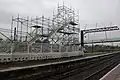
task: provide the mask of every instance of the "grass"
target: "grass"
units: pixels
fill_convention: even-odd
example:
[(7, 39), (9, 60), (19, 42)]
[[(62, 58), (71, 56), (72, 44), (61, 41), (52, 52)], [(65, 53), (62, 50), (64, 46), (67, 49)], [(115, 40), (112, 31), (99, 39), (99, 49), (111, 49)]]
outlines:
[(104, 52), (111, 52), (116, 51), (120, 51), (120, 49), (104, 49), (106, 50), (101, 49), (99, 50), (85, 50), (84, 53), (91, 53)]

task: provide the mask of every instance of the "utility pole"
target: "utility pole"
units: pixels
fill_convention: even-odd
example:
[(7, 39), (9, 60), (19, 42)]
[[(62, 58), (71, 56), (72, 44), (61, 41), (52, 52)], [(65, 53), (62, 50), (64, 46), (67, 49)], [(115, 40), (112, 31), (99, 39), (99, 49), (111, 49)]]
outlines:
[[(84, 33), (81, 29), (81, 48), (83, 52), (84, 50)], [(84, 54), (83, 53), (83, 55), (84, 55)]]
[(92, 41), (92, 54), (93, 52), (93, 39)]

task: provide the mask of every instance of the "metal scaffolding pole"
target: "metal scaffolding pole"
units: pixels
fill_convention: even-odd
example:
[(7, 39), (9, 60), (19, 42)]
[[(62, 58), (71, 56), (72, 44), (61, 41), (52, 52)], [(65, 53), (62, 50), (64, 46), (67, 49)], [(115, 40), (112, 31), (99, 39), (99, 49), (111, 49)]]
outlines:
[[(68, 48), (67, 51), (70, 50), (69, 48), (72, 48), (70, 47), (71, 45), (69, 44), (74, 44), (79, 42), (79, 37), (76, 43), (76, 39), (78, 38), (74, 36), (79, 36), (79, 22), (77, 14), (76, 15), (75, 10), (67, 7), (63, 4), (62, 6), (60, 5), (58, 5), (58, 8), (55, 14), (53, 11), (53, 17), (52, 19), (48, 18), (46, 18), (42, 15), (41, 17), (31, 18), (30, 20), (27, 16), (27, 19), (23, 18), (21, 18), (18, 14), (17, 18), (12, 19), (13, 23), (11, 25), (12, 30), (16, 27), (16, 34), (15, 36), (17, 41), (19, 41), (15, 44), (13, 45), (16, 45), (18, 49), (14, 49), (14, 51), (18, 50), (19, 52), (19, 49), (22, 50), (27, 51), (29, 54), (31, 50), (35, 52), (34, 48), (35, 49), (39, 47), (40, 48), (40, 52), (48, 51), (52, 51), (50, 52), (57, 51), (61, 51), (63, 50), (63, 52), (67, 50), (65, 50), (60, 47), (61, 46), (65, 46), (63, 47)], [(50, 47), (46, 48), (45, 45), (52, 46)], [(13, 34), (11, 30), (11, 32), (11, 40)], [(33, 45), (37, 45), (37, 47), (35, 48), (34, 47)], [(40, 47), (37, 43), (41, 44)], [(58, 47), (60, 48), (55, 48), (54, 46)], [(23, 46), (24, 47), (18, 48), (21, 46)], [(33, 49), (32, 50), (28, 49), (31, 48)], [(25, 44), (22, 43), (24, 42)], [(49, 48), (49, 50), (47, 49)], [(60, 44), (61, 43), (63, 44)]]

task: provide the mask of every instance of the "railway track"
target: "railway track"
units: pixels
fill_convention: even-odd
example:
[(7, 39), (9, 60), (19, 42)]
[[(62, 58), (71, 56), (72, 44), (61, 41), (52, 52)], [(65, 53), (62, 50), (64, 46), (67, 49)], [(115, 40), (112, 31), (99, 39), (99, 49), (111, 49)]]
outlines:
[(25, 69), (14, 71), (6, 72), (4, 75), (0, 73), (0, 75), (5, 77), (5, 76), (7, 77), (1, 80), (28, 80), (26, 79), (31, 80), (97, 80), (108, 71), (113, 67), (119, 63), (120, 59), (120, 55), (119, 53), (115, 53), (113, 54), (112, 54), (101, 56), (86, 58), (84, 58), (79, 60), (73, 61), (75, 60), (68, 62), (70, 61), (66, 62), (56, 63), (51, 65), (38, 67), (31, 68)]
[(116, 66), (117, 66), (118, 63), (119, 65), (120, 59), (117, 63), (117, 61), (106, 66), (95, 72), (89, 76), (84, 79), (85, 80), (94, 80), (94, 79), (98, 80), (99, 79), (109, 71)]
[(46, 80), (98, 80), (107, 72), (118, 64), (120, 60), (120, 58), (119, 60), (120, 56), (114, 56), (116, 57), (112, 56), (111, 57), (100, 59), (97, 61), (97, 60), (95, 61), (99, 63), (94, 63), (94, 59), (93, 62), (86, 63), (86, 65), (82, 66), (78, 66), (81, 68), (77, 68), (64, 73), (65, 72), (58, 74), (57, 74), (53, 76), (47, 77), (46, 79), (44, 78)]
[(93, 63), (95, 62), (91, 63), (89, 61), (89, 64), (87, 64), (83, 66), (82, 66), (79, 68), (74, 69), (67, 72), (58, 74), (51, 77), (51, 75), (48, 79), (47, 77), (47, 80), (99, 80), (99, 78), (105, 74), (105, 73), (118, 64), (118, 62), (117, 62), (120, 57), (118, 56), (114, 57), (114, 59), (111, 55), (111, 57), (107, 58), (108, 59), (104, 58), (97, 61), (97, 60), (95, 61), (99, 63)]

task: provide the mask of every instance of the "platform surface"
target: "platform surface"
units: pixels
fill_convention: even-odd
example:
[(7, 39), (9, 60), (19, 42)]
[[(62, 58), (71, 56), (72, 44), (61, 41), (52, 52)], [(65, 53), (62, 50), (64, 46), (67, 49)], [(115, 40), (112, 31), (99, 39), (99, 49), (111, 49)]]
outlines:
[(119, 64), (115, 67), (105, 75), (99, 80), (120, 80), (120, 64)]
[[(5, 68), (1, 68), (0, 71), (0, 72), (4, 72), (13, 71), (24, 69), (33, 68), (39, 67), (52, 65), (64, 63), (75, 61), (82, 60), (82, 59), (86, 59), (90, 58), (88, 59), (102, 56), (108, 56), (106, 55), (115, 54), (113, 53), (108, 53), (104, 54), (100, 54), (92, 55), (88, 55), (78, 58), (65, 60), (59, 60), (59, 58), (57, 62), (56, 60), (51, 62), (52, 61), (49, 61), (45, 63), (46, 62), (32, 65), (27, 65), (27, 67), (24, 63), (24, 65), (20, 64), (19, 66), (13, 65), (15, 66), (10, 66)], [(115, 53), (116, 53), (116, 52), (115, 51)], [(20, 66), (21, 65), (23, 66)]]

